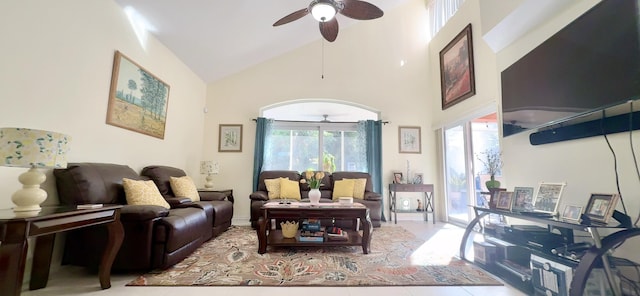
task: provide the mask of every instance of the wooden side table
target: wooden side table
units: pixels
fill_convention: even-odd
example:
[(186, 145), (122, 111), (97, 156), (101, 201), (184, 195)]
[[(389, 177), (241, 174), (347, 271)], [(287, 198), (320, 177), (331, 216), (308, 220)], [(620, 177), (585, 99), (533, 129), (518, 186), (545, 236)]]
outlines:
[(434, 191), (433, 184), (407, 184), (393, 183), (389, 184), (390, 212), (394, 214), (394, 223), (397, 224), (397, 213), (421, 213), (417, 210), (400, 210), (397, 208), (396, 197), (396, 192), (418, 192), (425, 193), (422, 200), (423, 208), (423, 212), (425, 221), (428, 221), (428, 212), (432, 213), (432, 219), (434, 224), (436, 223), (435, 212)]
[(198, 192), (212, 192), (221, 193), (225, 195), (226, 195), (227, 199), (233, 203), (234, 201), (233, 193), (233, 189), (217, 189), (201, 188), (197, 188)]
[(30, 283), (30, 291), (46, 287), (49, 275), (49, 271), (56, 233), (96, 225), (105, 224), (108, 230), (108, 241), (99, 266), (99, 276), (101, 288), (106, 289), (111, 287), (110, 276), (112, 264), (121, 245), (124, 235), (124, 230), (120, 220), (120, 213), (121, 205), (106, 205), (100, 208), (90, 209), (77, 209), (71, 206), (43, 207), (41, 211), (29, 217), (18, 216), (11, 210), (0, 210), (0, 286), (4, 295), (20, 295), (24, 274), (28, 248), (28, 238), (36, 237)]

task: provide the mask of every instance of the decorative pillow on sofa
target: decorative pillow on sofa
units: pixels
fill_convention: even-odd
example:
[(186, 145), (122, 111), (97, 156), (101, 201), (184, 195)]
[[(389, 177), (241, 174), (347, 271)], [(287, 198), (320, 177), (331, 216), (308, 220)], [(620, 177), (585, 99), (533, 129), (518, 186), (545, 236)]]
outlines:
[(360, 178), (356, 179), (352, 179), (354, 180), (354, 185), (353, 198), (358, 199), (364, 199), (364, 196), (367, 179), (365, 178)]
[(175, 196), (180, 197), (186, 197), (190, 198), (193, 202), (200, 201), (200, 197), (194, 182), (189, 176), (176, 177), (170, 176), (170, 185), (173, 192)]
[(127, 203), (131, 205), (154, 205), (163, 207), (169, 210), (170, 206), (160, 193), (154, 182), (150, 180), (146, 181), (123, 178), (123, 185), (126, 197)]
[(300, 187), (299, 182), (294, 181), (287, 178), (288, 179), (280, 179), (280, 198), (285, 199), (290, 199), (301, 200)]
[(344, 179), (336, 181), (335, 180), (334, 187), (332, 197), (333, 200), (338, 200), (340, 196), (341, 197), (353, 197), (354, 193), (354, 185), (355, 183), (353, 179)]
[(284, 179), (288, 180), (288, 178), (287, 178), (279, 177), (281, 178), (271, 179), (265, 179), (264, 182), (268, 192), (268, 195), (269, 199), (280, 199), (281, 193), (280, 185), (281, 183), (280, 179)]

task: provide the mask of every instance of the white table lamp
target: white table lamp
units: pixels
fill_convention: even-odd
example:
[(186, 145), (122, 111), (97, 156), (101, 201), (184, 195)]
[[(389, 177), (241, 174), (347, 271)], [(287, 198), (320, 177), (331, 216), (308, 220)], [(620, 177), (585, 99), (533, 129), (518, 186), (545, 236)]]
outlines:
[(201, 161), (200, 168), (200, 173), (204, 175), (206, 175), (204, 187), (207, 189), (212, 189), (213, 187), (213, 180), (212, 175), (218, 173), (218, 165), (212, 161)]
[(42, 172), (37, 169), (42, 168), (66, 168), (67, 164), (66, 155), (71, 137), (63, 134), (49, 131), (20, 128), (0, 128), (0, 166), (17, 167), (25, 167), (30, 169), (26, 172), (21, 174), (18, 178), (23, 187), (12, 195), (12, 201), (17, 206), (13, 208), (14, 212), (36, 212), (41, 210), (40, 204), (46, 200), (48, 193), (39, 187), (46, 180), (46, 176)]

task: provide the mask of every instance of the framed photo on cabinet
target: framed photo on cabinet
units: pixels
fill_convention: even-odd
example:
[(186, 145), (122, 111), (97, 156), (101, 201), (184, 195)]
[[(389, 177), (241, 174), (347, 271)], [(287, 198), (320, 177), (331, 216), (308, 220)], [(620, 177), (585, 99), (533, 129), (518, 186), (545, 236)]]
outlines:
[(501, 191), (498, 193), (498, 197), (496, 205), (496, 209), (499, 209), (509, 211), (511, 210), (511, 207), (513, 195), (514, 192), (506, 191)]
[(608, 223), (608, 222), (612, 215), (619, 199), (619, 194), (606, 194), (592, 193), (591, 195), (585, 211), (585, 215), (589, 217), (591, 220), (602, 223)]
[(526, 211), (533, 211), (534, 207), (533, 202), (534, 187), (515, 187), (514, 190), (513, 202), (511, 211), (523, 212)]
[(553, 214), (557, 213), (560, 198), (561, 198), (563, 190), (567, 183), (555, 183), (541, 182), (536, 193), (534, 201), (534, 211), (548, 213), (553, 215)]

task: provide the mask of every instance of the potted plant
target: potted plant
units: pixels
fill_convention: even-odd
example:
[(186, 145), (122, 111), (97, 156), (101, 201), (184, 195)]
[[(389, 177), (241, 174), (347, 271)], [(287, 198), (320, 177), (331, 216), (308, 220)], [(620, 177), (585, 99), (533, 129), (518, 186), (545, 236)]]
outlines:
[(490, 175), (490, 180), (485, 182), (487, 189), (498, 188), (500, 187), (500, 182), (497, 180), (495, 180), (495, 175), (500, 173), (502, 167), (501, 152), (495, 149), (489, 149), (479, 154), (482, 154), (476, 157), (483, 163), (485, 172)]

